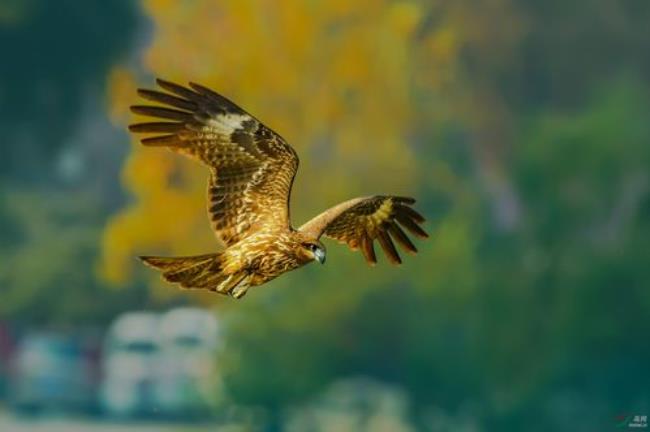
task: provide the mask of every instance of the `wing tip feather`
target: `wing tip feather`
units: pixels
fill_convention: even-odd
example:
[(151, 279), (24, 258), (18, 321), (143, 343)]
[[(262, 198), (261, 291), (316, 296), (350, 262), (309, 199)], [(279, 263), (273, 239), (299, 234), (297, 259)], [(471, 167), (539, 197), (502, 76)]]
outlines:
[(160, 77), (156, 77), (155, 80), (156, 84), (161, 87), (164, 88), (167, 86), (179, 86), (181, 85), (177, 84), (170, 80), (165, 79)]
[(400, 196), (393, 196), (392, 198), (395, 202), (400, 203), (411, 205), (415, 204), (416, 203), (416, 199), (412, 197)]
[(179, 141), (177, 136), (173, 134), (163, 135), (145, 138), (140, 140), (141, 144), (145, 146), (156, 147), (183, 147), (183, 143)]

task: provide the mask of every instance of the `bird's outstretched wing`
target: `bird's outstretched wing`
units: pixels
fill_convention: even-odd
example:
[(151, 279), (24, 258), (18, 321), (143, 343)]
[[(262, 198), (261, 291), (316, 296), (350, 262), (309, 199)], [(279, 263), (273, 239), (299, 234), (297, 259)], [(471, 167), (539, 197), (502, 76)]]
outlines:
[(416, 202), (412, 198), (392, 196), (372, 196), (349, 200), (331, 208), (302, 226), (300, 230), (316, 237), (323, 235), (337, 240), (348, 245), (352, 250), (361, 250), (368, 263), (373, 265), (377, 262), (373, 244), (377, 240), (392, 264), (401, 264), (401, 259), (391, 239), (397, 241), (407, 252), (415, 254), (417, 250), (400, 225), (412, 234), (421, 238), (428, 238), (427, 233), (418, 225), (424, 222), (425, 218), (410, 206)]
[(289, 201), (292, 184), (299, 162), (296, 152), (284, 139), (228, 99), (201, 85), (190, 83), (188, 88), (158, 78), (157, 83), (164, 91), (139, 89), (138, 95), (159, 105), (138, 105), (130, 107), (133, 113), (154, 117), (155, 121), (133, 124), (128, 127), (132, 132), (153, 134), (141, 140), (144, 145), (166, 147), (199, 160), (210, 168), (211, 175), (208, 187), (208, 210), (216, 235), (228, 246), (261, 229), (289, 228)]

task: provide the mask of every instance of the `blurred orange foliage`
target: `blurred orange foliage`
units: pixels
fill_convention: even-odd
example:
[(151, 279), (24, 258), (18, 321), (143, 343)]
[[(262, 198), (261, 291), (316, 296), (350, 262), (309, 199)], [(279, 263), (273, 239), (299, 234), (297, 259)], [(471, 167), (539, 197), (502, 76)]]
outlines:
[[(297, 150), (302, 162), (294, 188), (292, 212), (295, 226), (331, 204), (360, 194), (387, 193), (410, 194), (419, 182), (412, 142), (422, 121), (415, 109), (416, 101), (432, 104), (422, 93), (434, 91), (451, 78), (459, 39), (449, 27), (429, 24), (438, 2), (373, 0), (355, 1), (207, 1), (179, 2), (152, 0), (144, 2), (144, 9), (156, 25), (153, 43), (144, 54), (144, 68), (153, 74), (183, 83), (191, 80), (207, 85), (231, 98), (285, 137)], [(109, 222), (104, 238), (101, 274), (108, 280), (119, 284), (129, 279), (135, 262), (133, 256), (142, 253), (196, 254), (216, 249), (204, 210), (206, 171), (196, 164), (159, 149), (144, 149), (133, 139), (132, 150), (124, 168), (122, 182), (135, 199)], [(127, 107), (137, 101), (135, 72), (120, 68), (111, 73), (109, 89), (110, 111), (117, 124), (126, 124), (131, 118)], [(151, 79), (137, 83), (150, 87)]]

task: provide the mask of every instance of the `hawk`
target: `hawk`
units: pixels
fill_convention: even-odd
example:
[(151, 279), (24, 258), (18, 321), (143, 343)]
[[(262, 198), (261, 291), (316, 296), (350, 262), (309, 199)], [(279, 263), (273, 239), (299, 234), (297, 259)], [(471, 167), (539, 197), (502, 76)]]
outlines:
[(291, 189), (299, 163), (296, 151), (279, 135), (227, 98), (199, 84), (189, 82), (189, 88), (158, 78), (157, 83), (161, 90), (138, 89), (139, 96), (155, 104), (130, 106), (132, 113), (150, 117), (148, 121), (129, 125), (130, 132), (149, 134), (140, 141), (145, 146), (167, 148), (199, 161), (208, 167), (210, 174), (208, 185), (208, 211), (212, 227), (217, 237), (225, 246), (224, 251), (195, 256), (179, 257), (141, 256), (144, 263), (161, 271), (165, 280), (183, 287), (205, 289), (239, 298), (245, 295), (249, 287), (261, 285), (284, 273), (314, 261), (325, 263), (326, 250), (320, 238), (325, 236), (346, 244), (353, 250), (360, 250), (369, 264), (374, 265), (377, 261), (373, 244), (376, 239), (392, 264), (400, 264), (401, 260), (392, 239), (407, 252), (415, 254), (417, 249), (401, 227), (417, 237), (426, 238), (427, 234), (420, 226), (425, 219), (411, 207), (415, 202), (414, 198), (386, 195), (378, 195), (355, 198), (336, 205), (296, 229), (291, 224), (289, 206)]

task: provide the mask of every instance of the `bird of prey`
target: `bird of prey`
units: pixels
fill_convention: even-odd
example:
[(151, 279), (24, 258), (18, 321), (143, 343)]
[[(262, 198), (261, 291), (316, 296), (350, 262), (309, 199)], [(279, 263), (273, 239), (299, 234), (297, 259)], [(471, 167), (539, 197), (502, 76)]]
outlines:
[(199, 84), (189, 83), (188, 87), (157, 79), (160, 90), (138, 89), (139, 96), (155, 104), (130, 106), (134, 114), (152, 117), (148, 121), (129, 125), (130, 132), (149, 134), (140, 141), (146, 146), (167, 148), (199, 161), (209, 168), (208, 195), (208, 213), (217, 238), (226, 246), (219, 252), (194, 256), (178, 257), (141, 256), (144, 263), (161, 271), (165, 280), (187, 288), (205, 289), (239, 298), (245, 295), (249, 287), (257, 286), (313, 261), (325, 263), (326, 249), (320, 239), (323, 235), (348, 245), (353, 250), (360, 250), (371, 266), (377, 262), (373, 244), (376, 239), (392, 264), (400, 264), (401, 260), (391, 238), (408, 252), (414, 254), (418, 251), (400, 225), (416, 237), (427, 238), (427, 233), (419, 226), (425, 219), (411, 207), (416, 202), (412, 198), (387, 195), (378, 195), (355, 198), (336, 205), (296, 229), (291, 225), (289, 207), (290, 193), (299, 162), (296, 152), (283, 138), (227, 98)]

